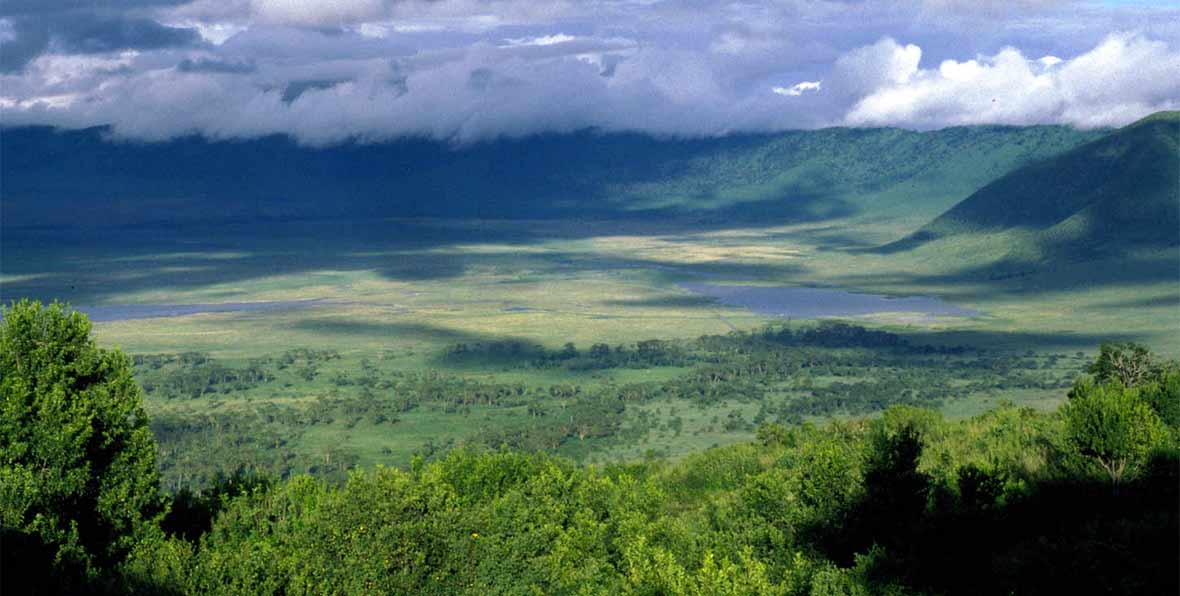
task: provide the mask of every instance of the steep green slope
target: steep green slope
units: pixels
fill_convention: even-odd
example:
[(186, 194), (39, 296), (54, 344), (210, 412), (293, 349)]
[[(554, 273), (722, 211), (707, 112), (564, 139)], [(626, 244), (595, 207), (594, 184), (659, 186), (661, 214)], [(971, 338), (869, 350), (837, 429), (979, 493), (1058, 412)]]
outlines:
[(1058, 156), (1015, 170), (982, 188), (909, 237), (885, 248), (887, 252), (913, 249), (937, 242), (967, 241), (971, 237), (988, 239), (994, 246), (990, 252), (1007, 255), (1011, 260), (1060, 259), (1080, 260), (1102, 255), (1117, 255), (1129, 250), (1175, 247), (1180, 241), (1180, 112), (1166, 112), (1149, 117)]
[(108, 141), (102, 129), (58, 133), (44, 128), (5, 129), (0, 136), (0, 188), (5, 226), (116, 224), (289, 217), (474, 217), (493, 218), (650, 217), (685, 216), (718, 223), (811, 221), (839, 217), (931, 217), (979, 187), (1018, 166), (1061, 153), (1100, 136), (1097, 132), (1058, 127), (988, 127), (919, 132), (890, 129), (832, 129), (706, 139), (658, 139), (637, 135), (605, 135), (588, 132), (497, 141), (459, 148), (421, 140), (321, 148), (303, 147), (281, 137), (227, 143), (188, 138), (153, 144)]

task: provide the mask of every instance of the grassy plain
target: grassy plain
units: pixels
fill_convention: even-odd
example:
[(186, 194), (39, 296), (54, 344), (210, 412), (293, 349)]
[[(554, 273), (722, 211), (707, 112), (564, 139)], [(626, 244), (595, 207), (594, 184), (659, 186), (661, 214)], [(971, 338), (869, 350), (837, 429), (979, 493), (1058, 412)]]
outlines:
[[(306, 222), (278, 226), (261, 239), (253, 226), (176, 230), (127, 229), (119, 242), (81, 236), (63, 241), (58, 231), (6, 231), (3, 296), (65, 299), (79, 305), (321, 300), (313, 307), (278, 312), (205, 314), (178, 318), (113, 322), (96, 325), (100, 339), (135, 352), (206, 351), (224, 357), (243, 357), (285, 346), (321, 345), (345, 351), (370, 352), (378, 348), (424, 349), (455, 341), (513, 337), (547, 344), (631, 341), (649, 337), (688, 337), (759, 325), (764, 318), (700, 298), (674, 285), (678, 281), (830, 286), (889, 295), (934, 295), (985, 314), (981, 317), (928, 321), (884, 312), (868, 318), (885, 324), (970, 332), (985, 340), (1057, 349), (1093, 345), (1097, 339), (1124, 337), (1145, 341), (1164, 354), (1180, 354), (1180, 282), (1167, 276), (1179, 260), (1171, 252), (1143, 253), (1116, 260), (1064, 263), (1050, 271), (1028, 275), (976, 274), (985, 240), (966, 237), (896, 255), (862, 250), (904, 236), (912, 221), (889, 220), (871, 222), (843, 221), (762, 228), (694, 229), (690, 224), (620, 224), (609, 222)], [(42, 235), (41, 243), (21, 243), (16, 234)]]
[[(150, 414), (258, 411), (271, 403), (305, 409), (339, 389), (329, 381), (337, 374), (352, 374), (367, 360), (382, 374), (431, 370), (470, 379), (544, 387), (570, 383), (589, 388), (671, 380), (689, 370), (677, 366), (576, 371), (560, 368), (523, 368), (512, 362), (447, 359), (451, 345), (519, 341), (556, 350), (569, 341), (586, 351), (591, 344), (630, 345), (645, 339), (683, 339), (759, 328), (773, 319), (694, 295), (676, 284), (688, 281), (774, 285), (825, 285), (887, 295), (933, 295), (980, 312), (981, 316), (933, 318), (886, 312), (860, 317), (862, 322), (936, 345), (966, 345), (1019, 352), (1089, 354), (1105, 339), (1141, 340), (1167, 356), (1180, 354), (1180, 287), (1159, 273), (1176, 263), (1176, 254), (1143, 254), (1122, 262), (1067, 263), (1052, 271), (1007, 278), (970, 272), (981, 260), (970, 237), (902, 254), (881, 254), (865, 249), (898, 239), (921, 222), (916, 218), (735, 228), (679, 222), (322, 221), (273, 224), (262, 234), (252, 225), (176, 229), (126, 228), (117, 238), (49, 230), (5, 231), (3, 297), (61, 298), (80, 306), (315, 300), (293, 309), (99, 322), (94, 327), (98, 341), (138, 354), (205, 353), (232, 367), (301, 347), (337, 351), (341, 358), (324, 363), (314, 380), (283, 372), (273, 383), (192, 400), (165, 399), (149, 391)], [(406, 464), (414, 453), (462, 440), (483, 429), (529, 425), (524, 406), (475, 406), (459, 413), (431, 405), (403, 412), (395, 425), (340, 419), (310, 426), (291, 436), (289, 448), (312, 459), (346, 451), (360, 464)], [(660, 401), (629, 406), (618, 438), (575, 440), (561, 450), (591, 461), (684, 455), (710, 446), (750, 439), (760, 404), (732, 400), (703, 406), (684, 401)], [(968, 417), (1005, 399), (1045, 410), (1056, 406), (1064, 390), (1013, 388), (948, 401), (943, 408), (948, 417)], [(1081, 365), (1081, 359), (1061, 366), (1065, 378)], [(738, 412), (743, 423), (724, 426), (731, 412)], [(679, 432), (668, 426), (675, 410)]]

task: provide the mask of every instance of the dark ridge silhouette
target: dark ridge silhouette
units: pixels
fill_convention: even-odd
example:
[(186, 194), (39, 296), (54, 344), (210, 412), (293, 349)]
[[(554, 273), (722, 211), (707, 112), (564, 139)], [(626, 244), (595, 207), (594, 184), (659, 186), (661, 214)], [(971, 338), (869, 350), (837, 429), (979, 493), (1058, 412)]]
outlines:
[(592, 131), (499, 140), (464, 147), (420, 139), (308, 148), (280, 135), (241, 141), (212, 141), (195, 136), (156, 143), (111, 140), (105, 127), (61, 132), (40, 126), (0, 130), (1, 194), (5, 227), (78, 226), (338, 218), (417, 217), (525, 219), (613, 218), (658, 220), (674, 215), (695, 217), (703, 223), (813, 221), (894, 207), (931, 215), (1015, 167), (1068, 150), (1100, 134), (1058, 126), (1016, 127), (984, 126), (917, 132), (893, 129), (831, 129), (697, 139), (664, 139), (635, 134), (603, 134)]

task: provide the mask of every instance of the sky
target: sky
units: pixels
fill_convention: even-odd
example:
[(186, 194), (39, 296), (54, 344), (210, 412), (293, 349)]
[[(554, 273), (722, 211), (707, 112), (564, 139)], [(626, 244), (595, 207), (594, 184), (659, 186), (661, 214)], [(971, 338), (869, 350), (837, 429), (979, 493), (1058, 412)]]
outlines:
[(785, 0), (781, 1), (627, 0), (7, 0), (0, 4), (0, 125), (109, 126), (114, 137), (153, 141), (195, 134), (215, 140), (286, 134), (307, 145), (379, 141), (412, 135), (458, 143), (587, 129), (692, 137), (837, 126), (895, 126), (921, 130), (972, 124), (1066, 124), (1082, 127), (1121, 126), (1158, 110), (1180, 109), (1180, 1), (962, 0)]

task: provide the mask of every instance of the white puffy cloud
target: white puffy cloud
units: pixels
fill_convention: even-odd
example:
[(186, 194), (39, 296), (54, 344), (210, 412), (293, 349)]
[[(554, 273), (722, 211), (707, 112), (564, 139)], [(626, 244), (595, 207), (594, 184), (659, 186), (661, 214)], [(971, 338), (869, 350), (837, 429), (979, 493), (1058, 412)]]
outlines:
[(579, 38), (561, 33), (534, 37), (510, 38), (505, 40), (509, 46), (546, 46), (560, 44), (574, 41)]
[[(988, 123), (1019, 124), (1058, 122), (1088, 127), (1121, 125), (1153, 112), (1180, 107), (1180, 53), (1165, 43), (1127, 34), (1114, 34), (1093, 49), (1067, 60), (1050, 56), (1033, 61), (1014, 48), (1006, 48), (995, 54), (962, 61), (945, 60), (936, 68), (911, 70), (906, 77), (884, 82), (855, 103), (844, 118), (846, 123), (856, 125), (897, 125), (921, 128)], [(894, 54), (884, 48), (881, 53)]]
[(1062, 62), (1062, 59), (1055, 56), (1048, 55), (1041, 58), (1036, 61), (1046, 68), (1050, 68)]
[(784, 87), (778, 86), (772, 87), (772, 92), (779, 95), (797, 97), (802, 95), (806, 92), (814, 92), (822, 89), (822, 81), (803, 81), (790, 87)]
[(907, 84), (918, 72), (918, 68), (922, 55), (921, 47), (913, 44), (901, 45), (891, 38), (887, 37), (871, 45), (858, 48), (847, 53), (836, 60), (830, 86), (835, 92), (850, 95), (856, 95), (875, 90), (885, 86)]

